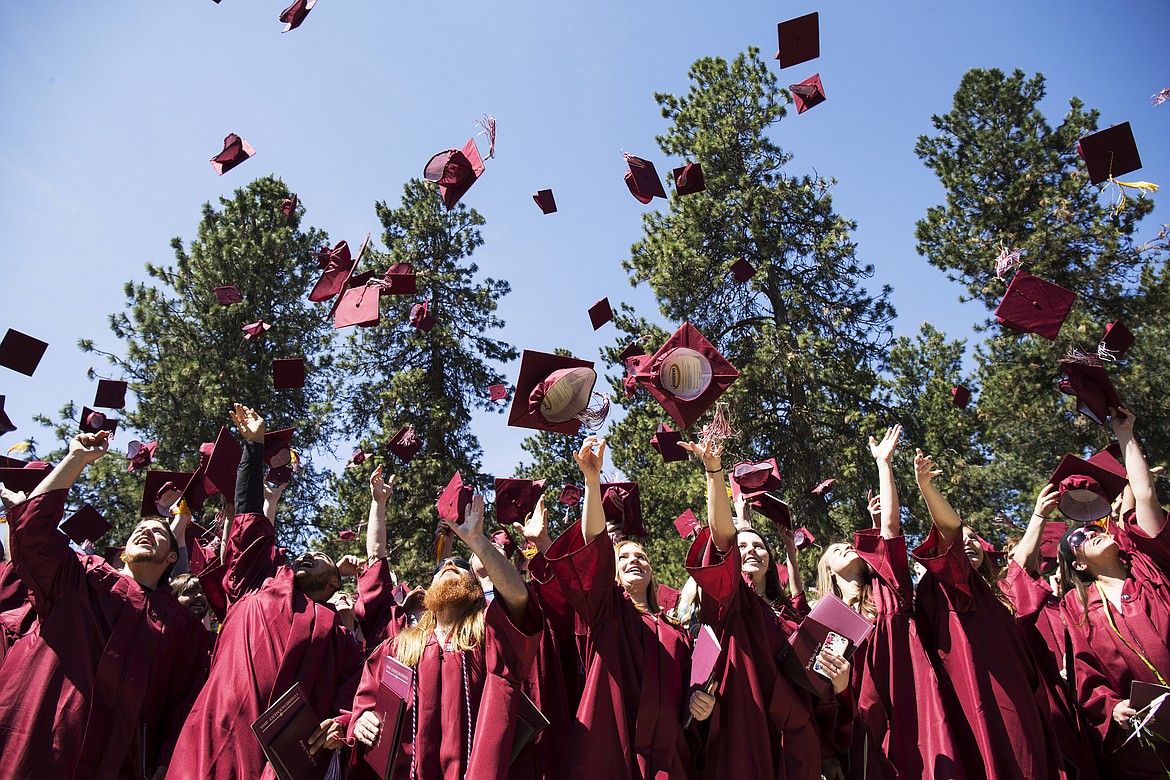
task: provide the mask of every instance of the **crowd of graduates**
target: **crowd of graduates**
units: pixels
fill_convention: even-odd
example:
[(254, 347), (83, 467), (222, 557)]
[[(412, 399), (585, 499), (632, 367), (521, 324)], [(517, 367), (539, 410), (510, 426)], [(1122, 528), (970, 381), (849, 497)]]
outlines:
[[(817, 593), (804, 593), (791, 531), (780, 526), (788, 561), (778, 558), (751, 507), (770, 477), (768, 464), (725, 464), (718, 435), (680, 444), (707, 479), (706, 523), (694, 523), (682, 595), (665, 604), (645, 547), (629, 530), (624, 503), (601, 480), (606, 441), (588, 435), (574, 456), (583, 484), (580, 519), (552, 540), (540, 491), (506, 511), (525, 550), (506, 532), (485, 532), (484, 501), (455, 479), (440, 499), (439, 559), (430, 582), (413, 589), (398, 581), (387, 553), (385, 516), (394, 485), (378, 465), (372, 473), (366, 561), (310, 551), (296, 557), (276, 544), (280, 491), (265, 480), (266, 426), (258, 412), (238, 404), (230, 415), (242, 442), (233, 492), (196, 524), (183, 498), (139, 522), (116, 561), (77, 550), (59, 528), (72, 482), (108, 450), (108, 431), (79, 434), (65, 457), (26, 494), (3, 489), (11, 540), (0, 570), (0, 778), (254, 778), (278, 776), (253, 726), (294, 686), (318, 719), (301, 741), (324, 777), (421, 779), (504, 778), (1166, 778), (1170, 751), (1161, 711), (1170, 669), (1170, 532), (1128, 410), (1110, 409), (1116, 446), (1088, 461), (1070, 456), (1040, 493), (1025, 533), (1004, 551), (996, 550), (963, 522), (934, 483), (942, 471), (919, 449), (913, 473), (933, 523), (924, 541), (908, 551), (892, 464), (902, 427), (869, 440), (880, 487), (869, 503), (872, 525), (826, 545), (817, 565)], [(821, 603), (839, 601), (866, 627), (860, 642), (826, 640), (814, 649), (815, 686), (784, 662)], [(404, 715), (393, 719), (380, 702), (385, 669), (405, 669)], [(395, 743), (382, 764), (368, 760), (386, 732)], [(452, 554), (456, 536), (470, 556)], [(153, 498), (171, 501), (168, 484)], [(341, 586), (356, 577), (355, 597)]]

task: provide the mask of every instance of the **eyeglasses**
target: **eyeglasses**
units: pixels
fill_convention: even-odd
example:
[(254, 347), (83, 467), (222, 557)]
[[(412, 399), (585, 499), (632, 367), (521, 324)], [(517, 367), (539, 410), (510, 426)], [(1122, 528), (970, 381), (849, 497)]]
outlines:
[(453, 565), (457, 568), (470, 572), (472, 568), (469, 561), (460, 557), (449, 557), (440, 562), (434, 569), (432, 576), (437, 575), (445, 566), (449, 564)]
[(1093, 524), (1089, 524), (1070, 533), (1067, 538), (1068, 543), (1074, 555), (1079, 554), (1080, 551), (1091, 538), (1105, 533), (1105, 531), (1101, 526)]

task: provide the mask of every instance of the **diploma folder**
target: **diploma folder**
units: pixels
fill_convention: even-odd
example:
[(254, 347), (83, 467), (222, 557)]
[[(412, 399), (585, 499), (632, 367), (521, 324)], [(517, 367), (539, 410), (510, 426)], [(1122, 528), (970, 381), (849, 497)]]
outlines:
[(301, 685), (297, 683), (281, 697), (253, 723), (251, 727), (276, 775), (281, 780), (324, 780), (334, 751), (321, 749), (314, 755), (309, 755), (309, 740), (321, 722), (304, 695)]
[(868, 635), (872, 629), (872, 624), (835, 595), (829, 594), (818, 600), (812, 609), (789, 639), (789, 650), (781, 656), (781, 668), (791, 681), (821, 697), (828, 695), (832, 689), (830, 680), (813, 669), (817, 657), (831, 631), (849, 641), (843, 656), (850, 660), (857, 647)]
[(510, 757), (510, 765), (513, 764), (525, 747), (535, 739), (537, 735), (550, 725), (550, 721), (536, 706), (527, 695), (521, 691), (512, 746)]
[[(1140, 730), (1145, 737), (1164, 742), (1170, 740), (1170, 696), (1159, 701), (1160, 697), (1170, 693), (1170, 687), (1135, 680), (1131, 683), (1130, 706), (1139, 712), (1136, 725), (1140, 725)], [(1131, 735), (1127, 742), (1135, 735)]]
[(407, 701), (410, 696), (413, 674), (413, 670), (389, 654), (383, 660), (382, 671), (376, 698), (375, 709), (381, 723), (377, 743), (365, 752), (364, 759), (381, 780), (387, 780), (393, 775), (400, 746)]

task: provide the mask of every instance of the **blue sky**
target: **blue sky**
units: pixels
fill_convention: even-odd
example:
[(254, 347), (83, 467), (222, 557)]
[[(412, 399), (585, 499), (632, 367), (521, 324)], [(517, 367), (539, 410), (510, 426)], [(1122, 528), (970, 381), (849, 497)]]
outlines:
[[(1149, 96), (1170, 84), (1170, 4), (1163, 2), (750, 2), (432, 3), (402, 4), (371, 0), (320, 0), (301, 28), (283, 35), (277, 17), (284, 3), (248, 0), (10, 3), (0, 5), (0, 234), (3, 238), (1, 331), (11, 326), (52, 343), (34, 379), (0, 368), (0, 392), (19, 431), (3, 436), (1, 450), (32, 434), (45, 443), (48, 433), (31, 422), (32, 414), (91, 400), (95, 388), (84, 373), (96, 361), (75, 349), (77, 338), (93, 338), (104, 350), (120, 349), (105, 323), (110, 312), (122, 309), (124, 281), (144, 278), (143, 264), (171, 262), (170, 238), (194, 236), (201, 205), (270, 172), (281, 176), (307, 206), (306, 221), (356, 246), (370, 230), (379, 238), (374, 201), (398, 202), (405, 180), (419, 175), (432, 153), (464, 144), (485, 111), (499, 119), (497, 157), (463, 201), (485, 215), (484, 245), (473, 257), (483, 272), (514, 284), (499, 310), (508, 325), (499, 335), (522, 350), (564, 347), (593, 360), (614, 335), (612, 324), (594, 334), (585, 309), (602, 296), (657, 315), (650, 290), (630, 287), (620, 263), (639, 236), (642, 207), (625, 189), (622, 150), (653, 160), (662, 174), (680, 162), (660, 154), (653, 139), (666, 128), (652, 94), (686, 91), (688, 66), (702, 56), (732, 57), (752, 45), (774, 55), (777, 22), (817, 9), (821, 14), (821, 59), (779, 72), (784, 85), (820, 72), (829, 100), (803, 115), (789, 114), (774, 136), (794, 157), (788, 171), (836, 177), (836, 210), (858, 223), (859, 255), (878, 269), (872, 285), (892, 284), (897, 333), (913, 333), (924, 320), (960, 336), (986, 316), (980, 307), (958, 304), (959, 289), (914, 253), (914, 224), (943, 192), (912, 152), (916, 137), (930, 131), (930, 116), (947, 112), (962, 74), (971, 67), (1020, 68), (1049, 78), (1045, 112), (1056, 125), (1073, 94), (1102, 111), (1101, 124), (1131, 121), (1145, 166), (1139, 177), (1170, 186), (1170, 104), (1152, 108)], [(474, 420), (489, 473), (511, 474), (525, 433), (487, 414)], [(258, 155), (220, 178), (208, 163), (228, 132), (242, 134)], [(543, 217), (530, 194), (551, 186), (560, 212)], [(1158, 205), (1145, 230), (1170, 220), (1167, 205)], [(339, 441), (336, 452), (344, 463), (350, 443)]]

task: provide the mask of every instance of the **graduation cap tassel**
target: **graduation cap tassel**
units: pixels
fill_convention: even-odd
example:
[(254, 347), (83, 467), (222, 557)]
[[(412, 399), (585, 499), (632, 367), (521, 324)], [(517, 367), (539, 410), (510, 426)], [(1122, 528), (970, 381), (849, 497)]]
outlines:
[(706, 448), (712, 441), (722, 442), (735, 437), (736, 433), (732, 427), (727, 402), (716, 402), (715, 409), (711, 421), (702, 427), (699, 437), (700, 445)]
[(1156, 193), (1160, 187), (1157, 184), (1145, 181), (1124, 182), (1110, 177), (1107, 183), (1117, 185), (1118, 189), (1118, 196), (1114, 207), (1116, 212), (1120, 212), (1124, 208), (1127, 198), (1125, 191), (1127, 188), (1138, 190), (1143, 197), (1146, 192), (1152, 193)]
[(1169, 100), (1170, 100), (1170, 87), (1166, 87), (1151, 97), (1151, 105), (1157, 106)]
[(1096, 366), (1101, 366), (1102, 362), (1097, 354), (1091, 354), (1074, 348), (1067, 351), (1065, 359), (1069, 361), (1085, 365)]
[(594, 399), (600, 399), (600, 400), (582, 410), (576, 417), (590, 432), (595, 432), (601, 428), (607, 418), (610, 408), (610, 401), (609, 397), (603, 394), (594, 392), (592, 395)]
[(486, 158), (491, 160), (494, 156), (497, 128), (497, 120), (491, 115), (485, 113), (481, 118), (475, 121), (476, 126), (482, 128), (481, 134), (487, 134), (489, 142), (489, 151)]
[(1021, 250), (1010, 250), (1005, 247), (1001, 247), (1001, 251), (995, 262), (995, 271), (997, 278), (1003, 278), (1011, 269), (1021, 264)]

